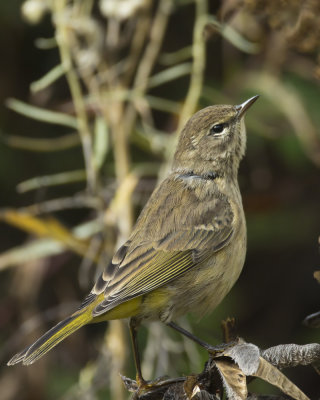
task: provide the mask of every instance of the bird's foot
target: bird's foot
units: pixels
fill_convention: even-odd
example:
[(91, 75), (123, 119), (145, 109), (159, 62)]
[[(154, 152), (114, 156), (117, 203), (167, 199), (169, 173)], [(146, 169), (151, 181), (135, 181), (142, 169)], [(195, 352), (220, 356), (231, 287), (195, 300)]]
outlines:
[(181, 377), (179, 378), (169, 378), (165, 376), (164, 377), (160, 377), (154, 380), (146, 380), (139, 376), (136, 377), (136, 381), (130, 379), (123, 376), (121, 377), (126, 387), (129, 391), (134, 392), (133, 400), (138, 400), (142, 396), (149, 392), (165, 392), (170, 385), (181, 382), (186, 379)]
[(168, 376), (165, 376), (157, 378), (155, 380), (151, 380), (147, 381), (143, 379), (142, 380), (137, 378), (138, 388), (138, 390), (141, 394), (141, 392), (145, 393), (150, 391), (161, 390), (165, 389), (167, 386), (180, 382), (184, 380), (184, 378), (169, 378)]
[(221, 356), (226, 355), (227, 350), (233, 347), (239, 343), (239, 341), (237, 340), (232, 341), (227, 343), (222, 343), (218, 345), (213, 346), (209, 345), (206, 348), (211, 358), (215, 358)]

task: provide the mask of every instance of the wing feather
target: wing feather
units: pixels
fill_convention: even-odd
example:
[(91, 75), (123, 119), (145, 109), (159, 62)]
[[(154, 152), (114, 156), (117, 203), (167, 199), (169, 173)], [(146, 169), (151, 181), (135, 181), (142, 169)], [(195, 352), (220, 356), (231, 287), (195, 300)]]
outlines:
[[(229, 243), (233, 233), (233, 213), (230, 205), (225, 196), (220, 193), (219, 196), (200, 199), (190, 189), (183, 186), (177, 187), (181, 182), (166, 181), (160, 186), (165, 192), (165, 202), (157, 202), (158, 195), (156, 190), (141, 215), (129, 240), (120, 248), (107, 268), (107, 271), (97, 283), (93, 290), (96, 295), (104, 292), (105, 299), (93, 310), (93, 316), (101, 315), (118, 305), (135, 297), (145, 294), (170, 282), (210, 257)], [(176, 213), (172, 213), (172, 203), (175, 208)], [(182, 217), (176, 219), (176, 214)]]

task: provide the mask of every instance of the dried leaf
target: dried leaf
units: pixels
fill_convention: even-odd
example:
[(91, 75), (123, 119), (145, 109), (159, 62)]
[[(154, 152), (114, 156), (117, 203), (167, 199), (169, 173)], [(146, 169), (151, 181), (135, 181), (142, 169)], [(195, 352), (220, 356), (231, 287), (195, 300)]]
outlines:
[(65, 246), (79, 254), (85, 256), (87, 252), (88, 242), (83, 240), (78, 239), (65, 227), (57, 220), (52, 217), (44, 219), (40, 219), (29, 214), (8, 209), (4, 211), (0, 214), (0, 218), (7, 223), (39, 237), (43, 237), (52, 238), (62, 242)]
[[(30, 261), (34, 261), (41, 258), (59, 254), (66, 250), (66, 245), (60, 241), (50, 238), (45, 238), (41, 237), (22, 245), (10, 249), (0, 254), (0, 270), (3, 270), (9, 267), (24, 264), (26, 260)], [(102, 231), (102, 222), (99, 220), (91, 220), (72, 229), (72, 236), (83, 242), (87, 242), (85, 239), (88, 239), (88, 243), (89, 243), (91, 237)], [(89, 258), (90, 252), (86, 254), (86, 258)]]
[(198, 376), (193, 374), (188, 376), (187, 377), (184, 383), (183, 387), (186, 394), (189, 399), (193, 394), (194, 390), (194, 389), (197, 385), (198, 381)]
[(238, 336), (237, 333), (235, 318), (226, 318), (228, 319), (222, 321), (221, 326), (223, 334), (223, 341), (224, 343), (228, 343), (234, 341), (236, 341)]
[(129, 378), (120, 374), (120, 376), (126, 388), (129, 392), (136, 392), (138, 390), (138, 386), (136, 381)]
[(279, 368), (283, 368), (294, 367), (300, 365), (308, 365), (312, 363), (320, 360), (320, 344), (316, 343), (312, 343), (304, 345), (290, 344), (285, 344), (274, 346), (265, 350), (261, 352), (261, 356), (267, 361), (273, 365)]
[(258, 347), (250, 343), (243, 343), (243, 342), (231, 347), (226, 349), (223, 353), (223, 355), (229, 357), (236, 363), (246, 376), (252, 375), (257, 371), (259, 367), (260, 351)]
[[(306, 400), (309, 398), (283, 374), (276, 367), (260, 356), (260, 351), (258, 347), (252, 344), (243, 342), (226, 349), (221, 355), (229, 357), (239, 366), (238, 369), (245, 376), (256, 376), (277, 387), (286, 394), (297, 400)], [(270, 349), (262, 353), (267, 357), (270, 356), (271, 361), (276, 365), (287, 366), (305, 365), (315, 361), (318, 356), (318, 344), (304, 345), (306, 346), (290, 345), (285, 345), (275, 346), (270, 354)], [(232, 369), (230, 372), (230, 379), (227, 383), (232, 389), (232, 395), (237, 397), (230, 397), (236, 399), (241, 398), (242, 393), (239, 388), (233, 389), (231, 385), (236, 381), (236, 374)], [(227, 393), (229, 389), (225, 384)]]
[(264, 359), (265, 358), (260, 357), (260, 364), (258, 370), (252, 375), (260, 378), (269, 383), (279, 388), (282, 392), (296, 400), (309, 400), (309, 398), (281, 372), (274, 366)]
[[(278, 366), (279, 368), (292, 367), (299, 365), (307, 365), (311, 364), (318, 374), (320, 375), (320, 344), (316, 343), (311, 344), (301, 345), (294, 344), (278, 345), (265, 350), (261, 353), (262, 357), (273, 364)], [(307, 317), (304, 321), (305, 324), (309, 326), (316, 327), (316, 319), (319, 324), (320, 317), (320, 313), (316, 313)]]
[(216, 398), (215, 396), (210, 394), (205, 390), (201, 390), (199, 386), (197, 385), (196, 384), (192, 393), (191, 398), (193, 400), (215, 400)]
[(240, 368), (234, 363), (230, 361), (224, 360), (215, 360), (216, 367), (217, 367), (221, 375), (225, 389), (227, 394), (227, 398), (230, 400), (245, 400), (248, 394), (247, 389), (246, 376)]
[(34, 261), (44, 257), (50, 256), (61, 253), (65, 250), (65, 246), (61, 243), (54, 240), (48, 239), (39, 239), (26, 244), (20, 246), (14, 247), (0, 254), (0, 270), (3, 270), (9, 267), (21, 264), (26, 262), (26, 260), (30, 261)]

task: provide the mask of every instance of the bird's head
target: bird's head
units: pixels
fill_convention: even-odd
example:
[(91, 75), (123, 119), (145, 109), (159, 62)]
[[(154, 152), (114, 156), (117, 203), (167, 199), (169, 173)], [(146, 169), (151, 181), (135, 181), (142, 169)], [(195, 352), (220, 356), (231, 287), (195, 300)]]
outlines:
[(254, 96), (241, 104), (236, 106), (230, 105), (218, 105), (210, 106), (199, 111), (191, 117), (181, 132), (174, 160), (173, 168), (176, 170), (191, 170), (201, 174), (205, 174), (211, 169), (219, 175), (233, 174), (237, 174), (239, 163), (245, 153), (246, 141), (246, 132), (244, 122), (244, 115), (251, 105), (256, 101), (259, 96)]

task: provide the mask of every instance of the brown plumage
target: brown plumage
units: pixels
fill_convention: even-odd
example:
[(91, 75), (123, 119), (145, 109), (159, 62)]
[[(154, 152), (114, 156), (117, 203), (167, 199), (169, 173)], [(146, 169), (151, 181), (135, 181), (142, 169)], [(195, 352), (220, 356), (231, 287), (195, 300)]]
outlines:
[(237, 279), (243, 266), (246, 252), (246, 226), (237, 176), (239, 164), (245, 152), (246, 136), (243, 118), (246, 111), (258, 97), (256, 96), (238, 106), (223, 105), (207, 107), (195, 114), (186, 124), (180, 136), (171, 171), (166, 179), (156, 188), (142, 212), (129, 239), (118, 251), (78, 310), (70, 317), (53, 328), (31, 346), (8, 361), (10, 365), (21, 361), (25, 364), (33, 363), (68, 335), (87, 323), (130, 317), (139, 383), (143, 383), (136, 343), (135, 330), (141, 321), (159, 319), (166, 323), (188, 312), (194, 312), (199, 315), (214, 309), (229, 291)]

